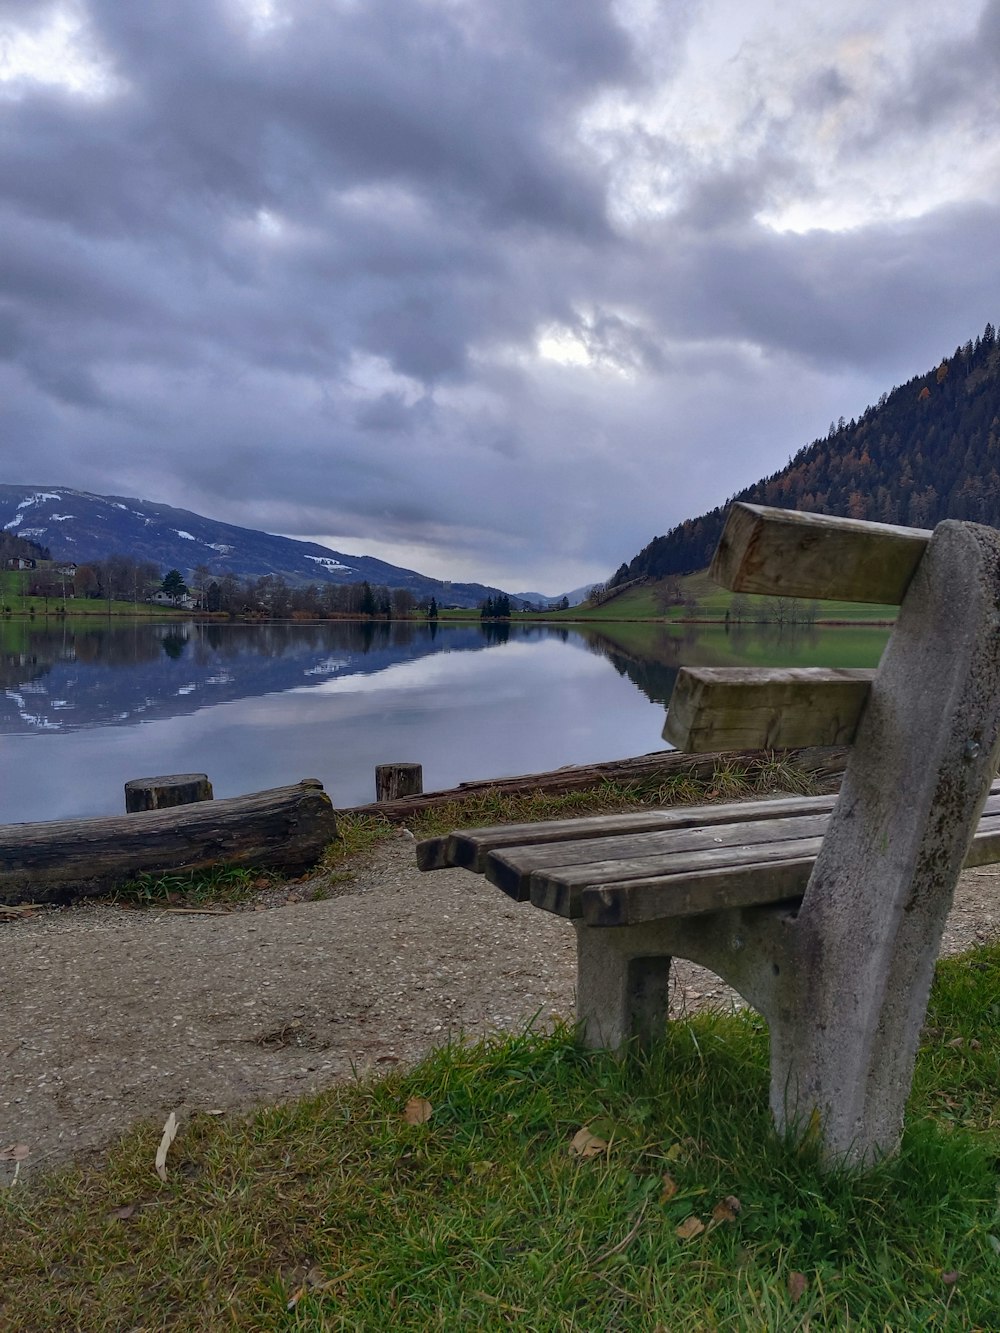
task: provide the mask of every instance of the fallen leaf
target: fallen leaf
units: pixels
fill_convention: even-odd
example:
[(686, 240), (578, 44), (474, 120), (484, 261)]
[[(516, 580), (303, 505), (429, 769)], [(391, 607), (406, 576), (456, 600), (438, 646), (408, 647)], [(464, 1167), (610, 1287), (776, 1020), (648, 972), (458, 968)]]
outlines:
[(203, 1114), (214, 1117), (219, 1117), (225, 1115), (226, 1113), (224, 1109), (216, 1108), (211, 1109), (206, 1109)]
[(168, 1151), (177, 1134), (178, 1124), (175, 1113), (171, 1111), (165, 1123), (161, 1140), (155, 1156), (155, 1169), (161, 1180), (165, 1182), (167, 1178), (167, 1173), (165, 1164)]
[(732, 1222), (740, 1212), (742, 1207), (740, 1200), (735, 1196), (726, 1196), (715, 1205), (712, 1212), (712, 1218), (717, 1222)]
[(29, 1146), (19, 1142), (0, 1152), (0, 1161), (12, 1161), (19, 1162), (24, 1160), (30, 1155), (31, 1151)]
[(662, 1191), (660, 1197), (660, 1203), (668, 1203), (678, 1191), (678, 1184), (669, 1172), (663, 1174), (662, 1181)]
[(958, 1271), (953, 1270), (942, 1273), (941, 1278), (942, 1281), (945, 1285), (952, 1286), (956, 1284), (960, 1276)]
[(433, 1114), (433, 1106), (427, 1099), (418, 1097), (411, 1097), (407, 1103), (403, 1113), (403, 1118), (409, 1125), (417, 1125), (427, 1122)]
[(684, 1150), (682, 1144), (678, 1142), (672, 1145), (667, 1151), (665, 1155), (665, 1159), (672, 1162), (677, 1161), (683, 1154)]
[(787, 1283), (788, 1293), (793, 1304), (797, 1304), (804, 1295), (808, 1285), (807, 1279), (803, 1273), (795, 1271), (791, 1271), (788, 1276)]
[(128, 1220), (137, 1212), (139, 1205), (134, 1203), (114, 1209), (109, 1213), (110, 1218), (120, 1220)]
[(986, 1239), (996, 1255), (1000, 1256), (1000, 1238), (992, 1234), (987, 1234)]
[(958, 1036), (945, 1043), (946, 1046), (952, 1048), (961, 1048), (964, 1044), (964, 1037)]
[(675, 1228), (675, 1232), (679, 1239), (683, 1240), (687, 1240), (699, 1235), (706, 1230), (705, 1225), (696, 1215), (691, 1215), (683, 1222)]
[(598, 1156), (607, 1151), (608, 1147), (607, 1141), (594, 1134), (589, 1127), (583, 1127), (576, 1134), (571, 1142), (569, 1149), (570, 1155), (588, 1159)]

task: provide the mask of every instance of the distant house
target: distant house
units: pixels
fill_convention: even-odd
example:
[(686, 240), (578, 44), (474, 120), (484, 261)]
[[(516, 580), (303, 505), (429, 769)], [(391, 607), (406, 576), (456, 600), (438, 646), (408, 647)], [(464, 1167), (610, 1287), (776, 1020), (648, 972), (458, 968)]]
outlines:
[(35, 559), (27, 557), (12, 557), (7, 560), (6, 567), (12, 570), (34, 570), (37, 563)]
[(177, 596), (158, 590), (149, 596), (146, 600), (154, 604), (189, 610), (195, 609), (197, 605), (196, 599), (187, 593)]

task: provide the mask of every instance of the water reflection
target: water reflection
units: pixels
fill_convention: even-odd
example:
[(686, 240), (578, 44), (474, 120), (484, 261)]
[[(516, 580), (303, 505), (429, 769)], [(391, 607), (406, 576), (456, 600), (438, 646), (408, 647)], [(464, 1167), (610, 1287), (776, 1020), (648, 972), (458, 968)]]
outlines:
[(886, 631), (759, 626), (602, 625), (600, 629), (493, 623), (337, 622), (248, 625), (191, 622), (33, 626), (26, 622), (0, 623), (0, 723), (4, 760), (0, 770), (0, 822), (120, 812), (124, 780), (158, 773), (207, 771), (220, 797), (317, 776), (340, 807), (371, 799), (375, 763), (421, 761), (427, 788), (639, 754), (660, 748), (664, 712), (679, 665), (870, 665), (877, 663)]
[(474, 624), (439, 631), (435, 623), (397, 622), (236, 625), (214, 623), (144, 624), (29, 629), (22, 623), (0, 624), (0, 733), (72, 730), (84, 727), (118, 725), (190, 713), (208, 705), (290, 690), (331, 676), (379, 673), (393, 664), (433, 653), (474, 651), (507, 642), (510, 626)]

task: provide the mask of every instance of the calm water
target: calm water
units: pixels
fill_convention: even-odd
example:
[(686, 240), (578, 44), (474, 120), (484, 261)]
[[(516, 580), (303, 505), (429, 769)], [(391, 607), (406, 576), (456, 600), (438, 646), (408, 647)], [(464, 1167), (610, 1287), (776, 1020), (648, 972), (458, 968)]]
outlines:
[(188, 771), (207, 772), (220, 798), (318, 776), (338, 807), (371, 800), (375, 764), (396, 761), (422, 762), (426, 789), (450, 786), (464, 780), (530, 772), (661, 749), (664, 710), (678, 665), (876, 665), (885, 639), (885, 630), (776, 630), (768, 628), (605, 626), (600, 633), (540, 627), (389, 625), (166, 625), (102, 623), (95, 629), (10, 622), (0, 625), (0, 823), (122, 812), (124, 782), (131, 778)]

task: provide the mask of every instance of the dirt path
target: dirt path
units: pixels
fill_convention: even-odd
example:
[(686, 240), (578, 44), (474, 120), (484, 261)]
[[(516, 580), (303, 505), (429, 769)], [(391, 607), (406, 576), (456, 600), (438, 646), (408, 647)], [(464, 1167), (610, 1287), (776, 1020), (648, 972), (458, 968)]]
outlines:
[[(237, 1110), (302, 1094), (363, 1071), (414, 1061), (452, 1032), (472, 1035), (573, 1014), (575, 961), (573, 928), (562, 919), (511, 902), (477, 876), (455, 869), (424, 876), (415, 870), (412, 843), (400, 839), (381, 846), (354, 869), (353, 879), (329, 899), (214, 915), (82, 906), (40, 913), (0, 927), (0, 1151), (16, 1143), (29, 1145), (31, 1155), (20, 1164), (20, 1178), (102, 1149), (136, 1119), (201, 1110)], [(946, 951), (957, 952), (998, 933), (1000, 871), (992, 868), (964, 874), (946, 935)], [(730, 994), (718, 979), (688, 964), (677, 965), (677, 1007), (729, 1001)], [(11, 1181), (14, 1164), (0, 1161), (0, 1184)]]

